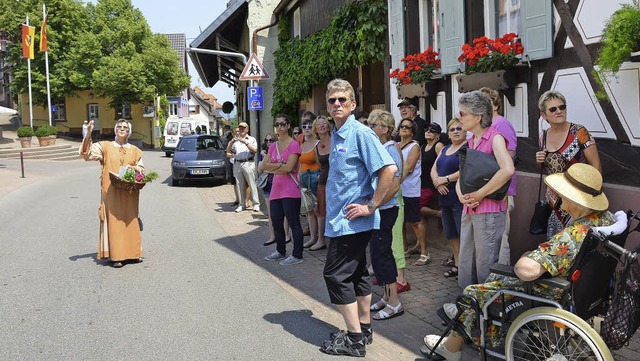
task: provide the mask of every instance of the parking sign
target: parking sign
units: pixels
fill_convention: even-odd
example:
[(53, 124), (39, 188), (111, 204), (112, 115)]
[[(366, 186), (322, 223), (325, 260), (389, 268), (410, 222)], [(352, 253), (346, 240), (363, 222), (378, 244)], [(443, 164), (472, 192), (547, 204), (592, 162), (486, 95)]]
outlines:
[(247, 87), (248, 97), (248, 110), (264, 110), (263, 93), (263, 89), (260, 85), (256, 87)]

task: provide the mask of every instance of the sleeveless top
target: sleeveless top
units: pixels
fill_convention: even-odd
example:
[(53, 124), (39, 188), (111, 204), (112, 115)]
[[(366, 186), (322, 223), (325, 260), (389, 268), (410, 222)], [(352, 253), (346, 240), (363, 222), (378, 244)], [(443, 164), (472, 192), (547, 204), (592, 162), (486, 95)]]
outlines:
[(330, 153), (323, 155), (319, 154), (318, 149), (320, 142), (318, 142), (315, 147), (316, 153), (318, 157), (318, 160), (320, 169), (320, 173), (318, 177), (318, 184), (321, 185), (326, 185), (328, 177), (329, 171), (329, 157)]
[[(440, 157), (437, 158), (436, 163), (437, 172), (438, 176), (446, 176), (456, 172), (459, 170), (459, 159), (457, 151), (450, 155), (445, 154), (452, 145), (448, 145), (441, 150)], [(443, 195), (438, 192), (438, 204), (442, 207), (450, 207), (461, 204), (458, 198), (455, 187), (457, 182), (454, 181), (449, 183), (447, 187), (449, 191), (448, 195)], [(465, 147), (466, 145), (461, 146)]]
[(439, 139), (431, 148), (425, 151), (426, 145), (421, 149), (421, 166), (422, 170), (421, 181), (421, 188), (423, 189), (427, 188), (430, 189), (435, 190), (430, 174), (432, 168), (437, 158), (436, 147), (437, 143), (442, 143)]
[(320, 141), (317, 141), (316, 145), (309, 151), (301, 154), (299, 158), (300, 169), (300, 173), (303, 173), (307, 171), (314, 171), (319, 170), (320, 166), (316, 162), (315, 154), (314, 149)]
[[(418, 156), (418, 160), (414, 168), (413, 172), (407, 175), (404, 180), (401, 186), (403, 197), (413, 198), (420, 197), (421, 174), (422, 172), (421, 162), (421, 158)], [(410, 151), (416, 146), (420, 147), (418, 143), (412, 141), (411, 143), (407, 143), (402, 149), (402, 153), (405, 164), (407, 164)]]

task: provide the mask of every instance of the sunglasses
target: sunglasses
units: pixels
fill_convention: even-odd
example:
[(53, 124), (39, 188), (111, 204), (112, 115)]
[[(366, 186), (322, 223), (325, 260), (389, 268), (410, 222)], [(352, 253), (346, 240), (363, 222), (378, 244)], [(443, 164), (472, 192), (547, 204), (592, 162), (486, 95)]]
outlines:
[(312, 125), (310, 124), (306, 124), (308, 125), (302, 125), (302, 129), (312, 129)]
[(426, 128), (426, 132), (435, 133), (439, 133), (436, 129), (432, 128), (428, 128), (427, 130)]
[(450, 132), (461, 131), (463, 130), (462, 127), (453, 127), (449, 129)]
[(330, 104), (335, 104), (337, 100), (340, 104), (344, 104), (346, 103), (348, 99), (344, 97), (339, 97), (341, 98), (328, 98), (327, 101)]
[(400, 124), (399, 129), (412, 129), (412, 125), (401, 125)]
[(273, 126), (278, 127), (283, 127), (283, 128), (287, 126), (288, 124), (285, 122), (277, 122), (273, 124), (275, 125)]
[(265, 142), (272, 142), (275, 140), (271, 139), (265, 139)]
[(558, 109), (562, 111), (566, 110), (566, 104), (561, 105), (556, 107), (555, 106), (548, 109), (549, 112), (554, 113), (558, 110)]

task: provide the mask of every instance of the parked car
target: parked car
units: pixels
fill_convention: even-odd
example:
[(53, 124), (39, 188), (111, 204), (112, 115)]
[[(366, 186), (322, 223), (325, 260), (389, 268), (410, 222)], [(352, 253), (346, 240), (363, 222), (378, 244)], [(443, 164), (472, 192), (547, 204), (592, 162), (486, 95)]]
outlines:
[(219, 136), (209, 135), (190, 135), (181, 138), (176, 147), (172, 162), (172, 185), (179, 185), (182, 181), (197, 180), (210, 180), (214, 182), (226, 182), (227, 178), (227, 170), (225, 166), (225, 162), (226, 158), (223, 144)]
[(171, 117), (167, 119), (164, 130), (164, 142), (161, 148), (165, 153), (166, 157), (170, 157), (174, 152), (179, 140), (184, 136), (195, 134), (196, 130), (200, 129), (200, 135), (209, 134), (208, 125), (206, 121), (188, 118), (175, 118)]

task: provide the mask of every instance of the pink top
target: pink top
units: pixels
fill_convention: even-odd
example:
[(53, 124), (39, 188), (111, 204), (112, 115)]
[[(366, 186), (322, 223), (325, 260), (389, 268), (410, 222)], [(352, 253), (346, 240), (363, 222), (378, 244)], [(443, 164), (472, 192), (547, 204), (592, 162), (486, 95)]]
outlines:
[[(479, 206), (472, 210), (465, 205), (463, 209), (463, 214), (470, 214), (493, 213), (501, 212), (506, 210), (506, 204), (504, 200), (494, 200), (485, 198), (480, 202)], [(492, 145), (493, 139), (496, 135), (500, 135), (494, 127), (488, 127), (485, 131), (477, 145), (474, 145), (474, 137), (471, 137), (468, 141), (469, 148), (484, 152), (485, 153), (493, 155)]]
[[(507, 144), (507, 150), (515, 152), (517, 145), (517, 136), (515, 130), (513, 126), (504, 116), (499, 116), (493, 119), (492, 126), (504, 137)], [(516, 194), (516, 175), (514, 171), (511, 183), (508, 190), (508, 195), (515, 196)]]
[[(297, 172), (293, 172), (286, 174), (274, 174), (269, 200), (275, 200), (285, 198), (301, 198), (300, 190), (291, 178), (290, 174), (298, 180), (298, 176)], [(278, 155), (277, 142), (273, 142), (270, 147), (268, 153), (272, 163), (286, 163), (289, 156), (294, 154), (301, 155), (300, 144), (294, 140)], [(297, 161), (293, 169), (298, 169)]]

